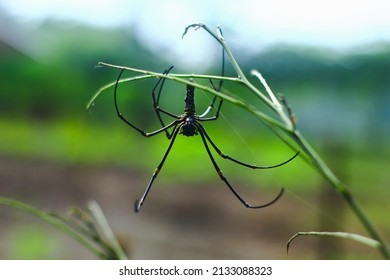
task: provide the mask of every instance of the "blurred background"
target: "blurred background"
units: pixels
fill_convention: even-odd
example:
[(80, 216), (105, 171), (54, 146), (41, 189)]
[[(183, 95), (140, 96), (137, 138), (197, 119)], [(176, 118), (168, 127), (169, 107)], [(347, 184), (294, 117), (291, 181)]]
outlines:
[[(188, 24), (202, 22), (213, 28), (221, 24), (226, 39), (245, 74), (254, 68), (262, 73), (275, 93), (284, 93), (297, 118), (297, 126), (336, 173), (349, 186), (385, 239), (390, 242), (389, 142), (390, 138), (390, 20), (388, 16), (390, 5), (387, 1), (242, 1), (238, 4), (221, 1), (134, 1), (116, 0), (90, 1), (0, 0), (0, 196), (15, 198), (45, 210), (64, 211), (71, 206), (84, 207), (88, 200), (96, 200), (104, 210), (111, 226), (133, 259), (378, 259), (382, 256), (372, 249), (351, 242), (328, 238), (301, 238), (294, 242), (287, 256), (285, 243), (297, 231), (345, 231), (367, 235), (341, 198), (319, 176), (299, 158), (280, 168), (271, 170), (249, 170), (215, 156), (225, 175), (250, 203), (264, 203), (273, 199), (283, 185), (286, 189), (285, 195), (271, 207), (259, 210), (247, 210), (230, 192), (217, 175), (199, 137), (178, 137), (165, 164), (139, 214), (133, 212), (133, 201), (141, 196), (169, 143), (163, 134), (146, 139), (118, 119), (114, 109), (112, 90), (105, 91), (89, 111), (85, 105), (99, 88), (116, 79), (118, 73), (115, 69), (94, 67), (99, 61), (160, 72), (174, 64), (174, 73), (221, 74), (221, 49), (206, 32), (191, 30), (182, 40), (181, 35)], [(88, 259), (96, 257), (62, 233), (19, 210), (0, 205), (0, 259)], [(224, 104), (219, 121), (205, 123), (205, 128), (222, 151), (236, 158), (261, 165), (277, 164), (292, 156), (293, 152), (259, 121), (229, 104)], [(120, 107), (126, 117), (147, 131), (157, 129), (159, 124), (152, 107), (151, 91), (157, 80), (153, 79), (120, 86)], [(178, 115), (183, 112), (184, 85), (166, 82), (160, 106)], [(226, 82), (223, 88), (267, 111), (241, 87)], [(204, 92), (196, 91), (197, 113), (204, 112), (210, 98)], [(233, 75), (233, 69), (227, 61), (226, 75)]]

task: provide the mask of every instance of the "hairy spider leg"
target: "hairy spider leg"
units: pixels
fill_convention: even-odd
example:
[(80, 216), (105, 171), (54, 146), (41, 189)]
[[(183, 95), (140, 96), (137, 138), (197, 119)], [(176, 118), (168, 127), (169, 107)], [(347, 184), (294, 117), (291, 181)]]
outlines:
[(248, 208), (254, 209), (263, 208), (271, 205), (277, 201), (282, 195), (284, 191), (284, 188), (282, 188), (278, 195), (271, 201), (267, 203), (260, 205), (252, 205), (247, 202), (243, 198), (232, 186), (222, 172), (215, 160), (210, 150), (206, 140), (205, 131), (202, 125), (198, 122), (196, 122), (196, 125), (201, 136), (202, 140), (207, 152), (210, 159), (216, 171), (220, 178), (228, 187), (240, 202)]

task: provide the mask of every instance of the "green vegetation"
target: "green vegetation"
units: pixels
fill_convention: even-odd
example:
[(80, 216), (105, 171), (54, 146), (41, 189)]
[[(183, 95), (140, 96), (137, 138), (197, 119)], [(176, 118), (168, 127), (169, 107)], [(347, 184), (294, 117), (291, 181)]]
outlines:
[[(136, 147), (147, 146), (155, 152), (160, 144), (162, 152), (167, 142), (146, 140), (126, 128), (118, 121), (113, 107), (112, 96), (108, 91), (89, 112), (84, 109), (93, 92), (102, 85), (115, 79), (118, 73), (109, 69), (95, 67), (99, 60), (160, 71), (175, 61), (165, 62), (161, 56), (146, 50), (133, 34), (119, 30), (97, 30), (79, 26), (70, 28), (63, 24), (48, 22), (35, 32), (38, 38), (45, 36), (53, 39), (45, 42), (46, 55), (38, 62), (3, 44), (2, 54), (0, 93), (0, 125), (3, 132), (0, 147), (1, 154), (41, 157), (74, 163), (93, 164), (105, 163), (124, 164), (134, 164), (131, 158), (138, 158)], [(387, 80), (387, 75), (390, 71), (390, 47), (386, 45), (377, 45), (343, 53), (327, 50), (288, 46), (274, 48), (255, 55), (250, 59), (243, 57), (241, 65), (244, 73), (253, 68), (259, 69), (273, 89), (285, 94), (296, 115), (298, 127), (307, 133), (321, 147), (337, 145), (346, 152), (345, 156), (352, 157), (358, 152), (364, 155), (375, 154), (390, 155), (386, 143), (390, 136), (387, 126), (390, 116), (386, 107), (390, 85)], [(232, 106), (224, 106), (223, 113), (227, 120), (219, 124), (211, 124), (213, 135), (231, 134), (231, 128), (238, 130), (243, 122), (254, 131), (242, 130), (238, 131), (240, 137), (256, 146), (256, 152), (270, 154), (278, 152), (268, 147), (274, 146), (280, 148), (278, 140), (257, 121)], [(150, 93), (154, 80), (132, 84), (127, 90), (123, 105), (130, 110), (129, 116), (147, 128), (157, 124), (155, 119), (148, 117), (152, 113)], [(183, 86), (166, 85), (166, 93), (175, 97), (162, 101), (165, 107), (181, 112), (183, 104)], [(241, 93), (251, 99), (247, 91), (233, 83), (225, 83), (226, 91)], [(363, 165), (365, 158), (360, 156), (352, 159), (357, 167)], [(209, 73), (219, 73), (217, 61)], [(229, 143), (221, 143), (222, 147), (229, 151)], [(260, 128), (263, 134), (260, 140), (257, 134)], [(54, 41), (51, 34), (57, 34)], [(129, 152), (123, 154), (123, 147)], [(261, 149), (266, 143), (267, 149)]]
[[(8, 205), (21, 210), (44, 221), (75, 240), (95, 255), (101, 259), (128, 259), (113, 234), (100, 207), (96, 202), (92, 201), (87, 204), (88, 212), (78, 208), (71, 209), (65, 214), (44, 211), (19, 201), (12, 199), (0, 197), (0, 204)], [(25, 258), (41, 257), (48, 254), (51, 249), (51, 241), (46, 239), (40, 231), (33, 228), (28, 230), (25, 235), (21, 232), (17, 232), (14, 237), (17, 238), (17, 242), (13, 241), (12, 245), (15, 253), (19, 253)], [(40, 251), (38, 247), (43, 248)], [(18, 244), (16, 247), (14, 244)]]
[[(133, 33), (122, 30), (96, 30), (85, 27), (70, 27), (53, 22), (48, 22), (35, 31), (38, 38), (46, 36), (44, 53), (38, 61), (18, 51), (4, 41), (0, 46), (1, 67), (0, 71), (0, 155), (15, 156), (22, 158), (41, 158), (73, 165), (107, 165), (128, 166), (148, 175), (158, 162), (168, 143), (164, 137), (145, 139), (118, 121), (113, 107), (112, 92), (106, 91), (88, 112), (84, 107), (92, 95), (99, 87), (116, 79), (118, 72), (108, 68), (95, 68), (98, 61), (141, 68), (161, 72), (176, 61), (165, 61), (164, 57), (145, 48)], [(390, 154), (390, 150), (387, 144), (390, 139), (388, 124), (390, 120), (389, 101), (390, 45), (378, 44), (346, 52), (290, 46), (277, 47), (247, 57), (235, 50), (243, 72), (247, 73), (254, 68), (259, 69), (274, 91), (284, 93), (298, 120), (297, 127), (307, 135), (325, 156), (333, 166), (343, 166), (335, 172), (341, 173), (364, 199), (365, 205), (380, 223), (380, 227), (386, 231), (390, 230), (387, 221), (375, 201), (380, 196), (385, 197), (389, 195), (386, 164)], [(211, 124), (208, 129), (224, 151), (240, 158), (262, 164), (275, 163), (291, 156), (291, 150), (260, 122), (248, 113), (226, 103), (223, 109), (223, 119)], [(183, 139), (179, 137), (164, 169), (164, 175), (158, 180), (165, 181), (173, 180), (204, 182), (215, 180), (215, 175), (199, 139)], [(250, 175), (246, 171), (235, 172), (236, 167), (222, 162), (221, 165), (230, 178), (245, 181), (251, 185), (272, 186), (276, 177), (292, 189), (299, 188), (309, 192), (322, 182), (319, 176), (312, 173), (301, 159), (274, 173)], [(151, 104), (150, 91), (156, 80), (152, 79), (147, 81), (138, 81), (122, 88), (126, 94), (121, 101), (127, 114), (138, 123), (148, 129), (158, 126)], [(169, 110), (182, 113), (184, 85), (167, 82), (162, 103)], [(251, 104), (267, 109), (246, 89), (236, 83), (226, 82), (224, 86), (225, 92), (240, 93)], [(198, 90), (199, 108), (207, 104), (207, 93)], [(187, 164), (191, 158), (191, 168), (184, 169), (177, 173), (173, 167)], [(205, 72), (217, 75), (220, 67), (217, 60), (213, 68)], [(195, 173), (205, 176), (189, 176)], [(192, 74), (197, 69), (188, 69)], [(253, 84), (259, 84), (254, 77)]]
[[(376, 243), (375, 247), (379, 249), (385, 258), (390, 259), (390, 251), (385, 242), (367, 214), (347, 185), (340, 180), (339, 178), (313, 148), (297, 128), (295, 118), (290, 107), (284, 99), (277, 98), (261, 74), (256, 70), (252, 70), (251, 74), (257, 78), (263, 86), (268, 96), (252, 83), (248, 79), (237, 62), (223, 36), (221, 28), (217, 27), (215, 32), (211, 30), (204, 24), (193, 24), (186, 27), (182, 37), (184, 37), (189, 29), (203, 29), (219, 43), (222, 47), (233, 67), (235, 72), (231, 77), (219, 77), (203, 75), (185, 74), (162, 74), (151, 71), (100, 62), (99, 65), (114, 69), (121, 69), (121, 73), (125, 70), (131, 72), (143, 74), (132, 78), (117, 80), (115, 87), (116, 91), (118, 83), (130, 82), (148, 79), (155, 77), (159, 78), (163, 77), (176, 82), (189, 85), (195, 88), (215, 95), (232, 104), (243, 109), (258, 119), (262, 121), (281, 139), (290, 147), (295, 151), (301, 151), (300, 156), (330, 184), (330, 185), (345, 201), (361, 224)], [(213, 79), (231, 81), (246, 88), (256, 97), (277, 115), (276, 118), (267, 113), (255, 106), (250, 102), (244, 100), (236, 94), (233, 96), (222, 91), (217, 91), (214, 86), (206, 86), (195, 81), (195, 79)], [(91, 107), (102, 92), (113, 86), (112, 83), (101, 88), (92, 98), (88, 104), (87, 109)], [(356, 241), (356, 235), (346, 233), (342, 233), (344, 238), (350, 238)], [(361, 237), (360, 241), (368, 239)]]

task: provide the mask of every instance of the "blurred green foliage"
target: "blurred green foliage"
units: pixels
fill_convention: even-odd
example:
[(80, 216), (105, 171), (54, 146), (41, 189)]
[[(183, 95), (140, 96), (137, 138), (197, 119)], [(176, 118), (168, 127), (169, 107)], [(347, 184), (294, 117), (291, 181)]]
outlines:
[[(31, 56), (8, 39), (0, 37), (0, 156), (4, 155), (22, 158), (41, 158), (73, 165), (125, 165), (149, 175), (160, 160), (168, 144), (164, 135), (146, 139), (120, 121), (116, 116), (111, 89), (101, 95), (90, 112), (85, 109), (89, 99), (102, 86), (116, 79), (118, 70), (94, 67), (99, 61), (157, 71), (161, 71), (178, 61), (166, 61), (164, 53), (143, 45), (131, 29), (98, 29), (47, 20), (31, 32), (28, 38), (13, 36), (28, 49), (31, 37), (39, 43), (39, 55)], [(297, 118), (297, 125), (314, 144), (348, 184), (358, 189), (368, 207), (378, 223), (388, 228), (387, 216), (383, 214), (383, 205), (387, 204), (388, 167), (390, 131), (390, 44), (380, 43), (343, 51), (297, 46), (276, 46), (254, 54), (240, 53), (240, 49), (232, 49), (245, 73), (254, 68), (261, 72), (275, 93), (281, 92), (285, 95)], [(206, 129), (217, 145), (225, 152), (244, 161), (267, 165), (280, 162), (290, 157), (293, 153), (258, 120), (229, 104), (224, 104), (219, 121), (205, 123)], [(162, 185), (173, 180), (183, 183), (201, 183), (220, 179), (216, 175), (199, 137), (178, 137), (163, 170), (164, 175), (158, 178)], [(291, 191), (299, 188), (312, 192), (322, 179), (300, 159), (272, 172), (254, 172), (216, 158), (228, 178), (245, 182), (249, 185), (263, 187), (286, 184)], [(120, 86), (120, 107), (127, 117), (146, 130), (158, 129), (159, 125), (152, 107), (150, 92), (157, 80), (153, 79)], [(14, 228), (10, 237), (11, 250), (14, 258), (49, 258), (60, 244), (57, 240), (49, 240), (38, 228)], [(161, 102), (163, 108), (178, 114), (183, 112), (184, 86), (166, 82)], [(243, 88), (234, 84), (225, 83), (223, 89), (237, 95), (260, 107), (259, 101)], [(207, 106), (210, 96), (197, 92), (196, 105), (199, 113)], [(218, 57), (213, 68), (206, 73), (220, 74), (220, 62)], [(233, 73), (227, 62), (227, 75)], [(197, 72), (197, 69), (186, 69), (185, 72)], [(174, 73), (182, 70), (174, 68)]]
[(10, 254), (10, 259), (23, 259), (27, 260), (40, 259), (49, 259), (53, 258), (58, 250), (62, 246), (61, 241), (55, 235), (51, 235), (47, 233), (47, 228), (42, 228), (42, 225), (32, 224), (24, 224), (22, 225), (18, 225), (11, 228), (8, 234), (8, 238), (7, 239), (9, 246), (8, 250)]
[[(107, 91), (96, 103), (90, 113), (85, 109), (86, 103), (98, 88), (116, 79), (118, 73), (112, 69), (94, 67), (100, 61), (158, 71), (162, 71), (176, 61), (165, 61), (164, 53), (154, 52), (144, 46), (131, 30), (119, 29), (115, 30), (69, 25), (61, 22), (47, 21), (34, 30), (33, 37), (40, 41), (41, 55), (39, 59), (30, 57), (2, 39), (0, 47), (0, 128), (2, 132), (0, 143), (0, 154), (40, 157), (81, 164), (129, 164), (141, 169), (156, 165), (168, 142), (163, 140), (146, 140), (120, 122), (115, 113), (111, 90)], [(355, 146), (376, 153), (390, 153), (386, 144), (390, 136), (388, 124), (390, 120), (389, 98), (390, 44), (374, 44), (347, 52), (294, 46), (277, 46), (249, 56), (233, 49), (245, 72), (255, 67), (261, 72), (275, 92), (282, 92), (286, 97), (298, 119), (298, 127), (325, 149), (333, 143), (346, 147), (347, 152), (354, 152)], [(243, 153), (252, 153), (250, 160), (257, 162), (261, 154), (261, 164), (275, 163), (290, 156), (291, 151), (259, 122), (227, 103), (223, 108), (223, 116), (219, 122), (206, 124), (208, 131), (223, 150), (241, 159)], [(130, 119), (147, 130), (158, 129), (158, 123), (153, 111), (150, 92), (157, 80), (152, 80), (121, 86), (121, 107)], [(206, 157), (202, 158), (197, 155), (203, 152), (200, 141), (192, 144), (186, 139), (175, 144), (176, 155), (171, 161), (185, 164), (189, 160), (197, 162), (191, 169), (182, 173), (183, 179), (191, 172), (204, 170)], [(184, 92), (183, 86), (167, 82), (164, 91), (161, 106), (177, 114), (182, 113)], [(259, 102), (239, 86), (225, 83), (224, 89), (252, 102)], [(197, 107), (200, 113), (209, 100), (202, 93), (198, 93)], [(298, 167), (289, 173), (291, 178), (305, 171)], [(220, 66), (218, 60), (209, 73), (219, 74)], [(233, 136), (237, 139), (226, 141), (226, 135)], [(29, 41), (19, 38), (27, 46)], [(227, 76), (232, 69), (227, 68)]]

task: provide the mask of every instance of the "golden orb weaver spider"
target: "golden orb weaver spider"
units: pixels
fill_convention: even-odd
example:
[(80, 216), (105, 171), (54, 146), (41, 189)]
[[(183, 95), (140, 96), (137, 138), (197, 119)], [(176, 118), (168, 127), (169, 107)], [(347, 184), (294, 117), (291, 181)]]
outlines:
[[(254, 169), (267, 169), (279, 167), (293, 160), (299, 153), (299, 152), (284, 162), (275, 165), (265, 166), (260, 166), (246, 163), (231, 157), (223, 153), (212, 140), (201, 123), (207, 121), (217, 120), (223, 103), (223, 99), (219, 97), (219, 103), (216, 112), (214, 116), (207, 116), (214, 106), (218, 96), (214, 96), (210, 104), (204, 113), (200, 115), (196, 114), (194, 98), (195, 90), (194, 86), (187, 85), (186, 89), (184, 113), (180, 115), (174, 114), (160, 107), (159, 104), (161, 94), (166, 77), (161, 77), (157, 82), (152, 91), (153, 106), (162, 127), (152, 132), (146, 132), (135, 125), (122, 115), (119, 108), (117, 97), (118, 85), (125, 68), (122, 68), (117, 78), (114, 89), (114, 101), (116, 113), (121, 120), (147, 138), (165, 132), (166, 136), (170, 142), (160, 162), (154, 172), (141, 198), (135, 201), (134, 209), (137, 213), (143, 204), (155, 180), (163, 166), (166, 160), (178, 134), (189, 136), (200, 135), (204, 146), (209, 157), (218, 175), (240, 202), (248, 208), (263, 208), (275, 203), (282, 195), (284, 191), (283, 187), (274, 199), (267, 203), (259, 205), (254, 205), (250, 204), (235, 190), (227, 179), (223, 174), (212, 154), (209, 145), (216, 151), (218, 155), (224, 158), (243, 166)], [(175, 119), (166, 126), (160, 114), (164, 114)], [(218, 87), (215, 87), (211, 79), (210, 82), (216, 91), (220, 91), (222, 86), (222, 79), (219, 83)], [(221, 76), (224, 76), (224, 50), (222, 53), (222, 72)], [(173, 66), (163, 72), (163, 75), (168, 75)], [(173, 128), (171, 133), (167, 130)]]

